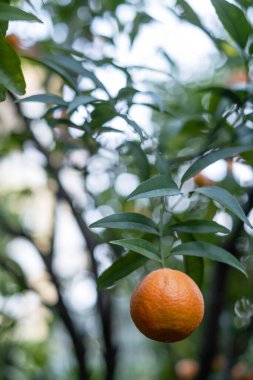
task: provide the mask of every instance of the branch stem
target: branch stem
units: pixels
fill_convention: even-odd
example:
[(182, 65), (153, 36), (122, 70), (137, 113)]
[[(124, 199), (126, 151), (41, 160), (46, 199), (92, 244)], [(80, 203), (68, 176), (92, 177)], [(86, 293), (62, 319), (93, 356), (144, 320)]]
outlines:
[(165, 260), (163, 248), (163, 241), (164, 225), (163, 221), (164, 217), (165, 207), (165, 202), (164, 197), (161, 197), (160, 217), (159, 222), (159, 227), (160, 239), (159, 243), (160, 247), (160, 251), (162, 267), (165, 268)]

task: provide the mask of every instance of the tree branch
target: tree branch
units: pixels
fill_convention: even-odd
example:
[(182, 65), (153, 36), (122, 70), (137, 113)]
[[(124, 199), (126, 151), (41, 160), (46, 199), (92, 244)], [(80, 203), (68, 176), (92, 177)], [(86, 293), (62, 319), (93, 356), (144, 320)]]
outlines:
[(6, 232), (12, 236), (17, 237), (22, 237), (26, 239), (34, 245), (40, 256), (43, 261), (46, 268), (56, 289), (58, 297), (58, 301), (55, 307), (68, 332), (71, 339), (77, 360), (79, 368), (79, 375), (80, 380), (89, 380), (89, 375), (85, 364), (86, 350), (82, 337), (80, 332), (76, 330), (75, 324), (70, 315), (61, 293), (61, 288), (57, 278), (53, 270), (51, 256), (52, 258), (52, 251), (45, 255), (38, 247), (30, 235), (28, 234), (21, 228), (18, 230), (14, 229), (2, 216), (1, 221), (1, 226)]
[[(29, 119), (24, 116), (19, 103), (14, 103), (18, 113), (23, 120), (27, 129), (30, 133), (31, 139), (39, 151), (43, 154), (47, 161), (47, 165), (54, 178), (58, 185), (60, 195), (69, 205), (73, 215), (79, 227), (87, 246), (90, 255), (92, 266), (92, 270), (96, 279), (98, 276), (98, 269), (94, 254), (94, 250), (98, 244), (97, 238), (90, 230), (84, 220), (80, 212), (74, 204), (72, 198), (64, 188), (60, 180), (59, 174), (60, 170), (53, 167), (50, 161), (49, 153), (35, 136), (32, 130)], [(111, 326), (112, 320), (112, 309), (111, 300), (109, 294), (102, 291), (97, 290), (97, 304), (101, 319), (104, 342), (104, 355), (107, 369), (105, 379), (108, 380), (113, 380), (115, 369), (117, 348), (112, 339), (112, 330)], [(15, 97), (10, 93), (11, 98), (15, 101)]]

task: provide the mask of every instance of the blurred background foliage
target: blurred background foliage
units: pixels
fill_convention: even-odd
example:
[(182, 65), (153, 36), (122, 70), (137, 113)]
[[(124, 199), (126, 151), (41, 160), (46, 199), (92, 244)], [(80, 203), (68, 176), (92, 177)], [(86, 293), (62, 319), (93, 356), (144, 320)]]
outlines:
[[(238, 271), (206, 261), (203, 289), (207, 312), (201, 328), (186, 340), (172, 345), (165, 345), (149, 341), (137, 331), (130, 320), (128, 307), (130, 295), (140, 278), (155, 266), (149, 263), (108, 290), (98, 291), (96, 285), (97, 276), (122, 254), (122, 248), (109, 246), (108, 242), (129, 235), (126, 231), (99, 229), (92, 233), (88, 226), (99, 218), (118, 212), (137, 212), (158, 219), (158, 204), (156, 200), (125, 201), (126, 196), (142, 181), (157, 173), (155, 158), (158, 151), (166, 159), (177, 182), (192, 159), (214, 148), (253, 144), (252, 123), (252, 1), (236, 1), (239, 35), (234, 35), (234, 14), (224, 0), (225, 14), (233, 17), (226, 33), (214, 12), (211, 18), (193, 9), (187, 1), (160, 1), (154, 5), (151, 1), (81, 0), (13, 1), (15, 6), (37, 16), (43, 23), (10, 21), (5, 39), (20, 58), (26, 85), (26, 99), (19, 103), (10, 88), (5, 101), (0, 105), (0, 380), (47, 379), (118, 379), (123, 380), (186, 379), (253, 379), (252, 230), (236, 221), (223, 209), (214, 202), (196, 194), (191, 200), (173, 197), (168, 200), (175, 220), (212, 218), (232, 230), (230, 238), (223, 234), (201, 235), (201, 239), (226, 247), (245, 264), (249, 276), (246, 280)], [(218, 184), (231, 192), (237, 197), (252, 221), (253, 152), (225, 160), (221, 160), (199, 174), (185, 184), (186, 190)], [(177, 25), (166, 38), (176, 40), (181, 26), (205, 36), (203, 41), (211, 46), (209, 55), (188, 72), (187, 46), (179, 42), (183, 65), (164, 43), (163, 28), (167, 22)], [(154, 56), (148, 60), (145, 53), (154, 32)], [(183, 270), (183, 260), (171, 258), (168, 265)], [(143, 59), (138, 59), (138, 50), (142, 51)], [(169, 248), (172, 242), (168, 236), (166, 243)]]

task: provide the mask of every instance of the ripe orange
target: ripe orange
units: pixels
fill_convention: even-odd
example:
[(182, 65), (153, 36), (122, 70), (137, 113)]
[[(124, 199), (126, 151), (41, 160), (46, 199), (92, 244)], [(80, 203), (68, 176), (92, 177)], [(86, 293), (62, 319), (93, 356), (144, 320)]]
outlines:
[(6, 36), (6, 39), (10, 45), (11, 45), (16, 49), (20, 49), (22, 44), (21, 45), (21, 41), (19, 37), (15, 34), (10, 34)]
[(196, 184), (200, 187), (207, 186), (211, 186), (215, 185), (215, 182), (208, 178), (204, 175), (202, 173), (198, 173), (198, 174), (194, 176), (194, 180)]
[(166, 268), (157, 270), (150, 273), (142, 280), (133, 293), (130, 304), (130, 313), (133, 321), (138, 329), (146, 336), (151, 339), (162, 342), (174, 342), (182, 340), (188, 336), (198, 327), (202, 320), (204, 312), (204, 303), (202, 293), (194, 281), (186, 274), (179, 271)]
[(178, 361), (175, 366), (175, 371), (178, 380), (191, 380), (195, 378), (199, 371), (199, 365), (197, 361), (193, 359), (182, 359)]

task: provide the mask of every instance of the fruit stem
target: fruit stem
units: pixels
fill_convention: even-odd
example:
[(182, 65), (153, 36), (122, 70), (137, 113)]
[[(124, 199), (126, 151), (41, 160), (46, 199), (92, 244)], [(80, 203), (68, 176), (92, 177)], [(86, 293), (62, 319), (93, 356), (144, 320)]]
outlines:
[(162, 267), (164, 268), (165, 266), (165, 260), (164, 256), (162, 240), (163, 240), (163, 235), (164, 223), (163, 223), (165, 208), (165, 204), (164, 197), (161, 197), (161, 201), (160, 216), (159, 224), (160, 242), (160, 251)]

